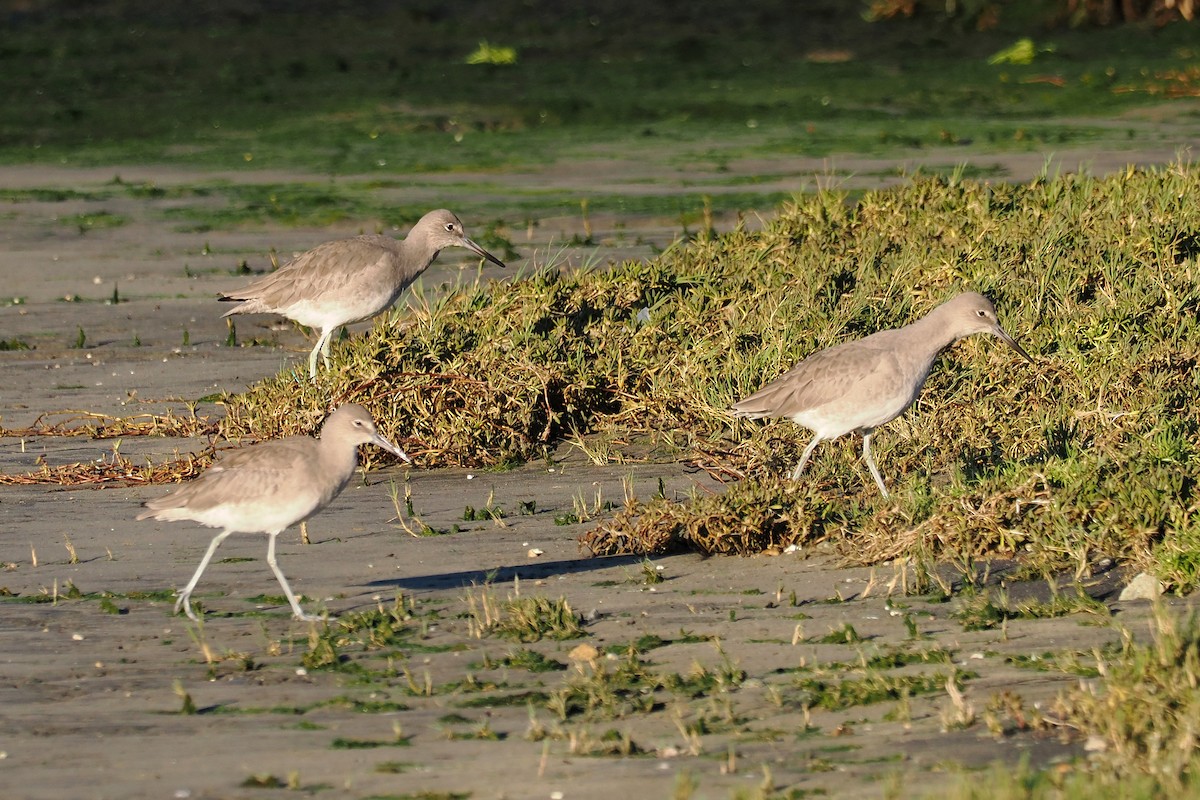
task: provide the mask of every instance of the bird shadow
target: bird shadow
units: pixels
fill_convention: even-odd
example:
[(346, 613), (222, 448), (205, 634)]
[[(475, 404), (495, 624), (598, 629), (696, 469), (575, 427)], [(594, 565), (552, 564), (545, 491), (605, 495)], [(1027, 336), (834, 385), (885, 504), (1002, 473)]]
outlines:
[(532, 561), (518, 565), (498, 566), (488, 569), (479, 569), (392, 578), (368, 582), (365, 586), (374, 589), (391, 587), (412, 590), (432, 590), (467, 587), (480, 584), (509, 582), (518, 578), (523, 581), (596, 571), (617, 567), (640, 565), (644, 560), (644, 556), (618, 555), (542, 562)]

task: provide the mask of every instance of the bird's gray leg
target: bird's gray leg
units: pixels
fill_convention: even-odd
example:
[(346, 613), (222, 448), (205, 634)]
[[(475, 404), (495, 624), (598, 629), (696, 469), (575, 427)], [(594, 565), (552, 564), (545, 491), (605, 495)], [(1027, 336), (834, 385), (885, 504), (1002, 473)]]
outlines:
[(190, 619), (198, 622), (199, 618), (195, 613), (189, 601), (190, 596), (200, 578), (218, 547), (233, 531), (229, 530), (224, 530), (213, 538), (197, 569), (184, 589), (177, 593), (177, 601), (174, 608), (174, 613), (178, 613), (182, 607)]
[(885, 499), (889, 498), (889, 494), (876, 464), (873, 458), (870, 447), (870, 441), (872, 433), (868, 432), (863, 434), (863, 455), (873, 477)]
[(292, 608), (295, 618), (304, 621), (319, 621), (323, 618), (319, 615), (312, 615), (304, 612), (281, 570), (278, 567), (275, 554), (276, 533), (270, 533), (269, 540), (267, 562), (281, 586)]
[(329, 343), (332, 332), (332, 328), (323, 330), (314, 347), (310, 355), (309, 362), (310, 379), (315, 381), (317, 372), (316, 362), (319, 353), (324, 354), (324, 362), (327, 369), (329, 368)]
[(344, 326), (338, 326), (334, 329), (323, 335), (324, 343), (321, 350), (325, 368), (329, 370), (330, 364), (330, 356), (333, 330), (341, 331)]
[(821, 440), (820, 435), (815, 435), (804, 451), (800, 460), (790, 477), (791, 480), (798, 480), (814, 449)]

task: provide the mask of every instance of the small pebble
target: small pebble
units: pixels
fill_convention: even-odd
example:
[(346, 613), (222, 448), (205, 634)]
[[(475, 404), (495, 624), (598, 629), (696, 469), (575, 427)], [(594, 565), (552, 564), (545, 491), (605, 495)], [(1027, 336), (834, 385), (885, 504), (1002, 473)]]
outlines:
[(1162, 595), (1163, 591), (1163, 585), (1157, 578), (1145, 571), (1135, 576), (1119, 595), (1119, 601), (1152, 600)]

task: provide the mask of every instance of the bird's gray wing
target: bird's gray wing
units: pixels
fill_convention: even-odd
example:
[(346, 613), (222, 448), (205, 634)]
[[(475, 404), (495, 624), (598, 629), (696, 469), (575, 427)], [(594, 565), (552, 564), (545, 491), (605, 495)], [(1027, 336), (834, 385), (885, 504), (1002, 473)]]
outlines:
[(180, 486), (169, 494), (146, 502), (147, 511), (137, 518), (142, 519), (156, 512), (185, 506), (196, 512), (224, 504), (238, 505), (259, 500), (276, 492), (304, 491), (312, 468), (310, 462), (316, 458), (316, 440), (306, 437), (291, 437), (226, 452), (208, 469), (197, 478)]
[(861, 393), (865, 387), (887, 381), (895, 371), (895, 364), (887, 349), (879, 347), (875, 337), (867, 337), (820, 351), (810, 356), (756, 392), (731, 406), (735, 415), (752, 418), (788, 417)]
[(375, 268), (379, 268), (396, 245), (396, 241), (386, 236), (374, 234), (327, 242), (301, 254), (274, 272), (241, 288), (221, 295), (223, 300), (239, 300), (245, 302), (226, 314), (241, 313), (280, 312), (307, 298), (337, 297), (349, 281), (367, 279)]

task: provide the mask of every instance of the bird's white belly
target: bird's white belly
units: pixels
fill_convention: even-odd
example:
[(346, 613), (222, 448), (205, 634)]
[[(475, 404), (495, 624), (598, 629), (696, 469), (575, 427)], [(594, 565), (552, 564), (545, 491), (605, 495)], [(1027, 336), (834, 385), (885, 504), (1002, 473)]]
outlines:
[(200, 512), (192, 512), (191, 518), (206, 526), (241, 532), (278, 532), (313, 513), (318, 505), (317, 498), (300, 496), (286, 499), (276, 495), (266, 499), (222, 504)]
[(333, 297), (306, 299), (300, 300), (287, 309), (286, 315), (300, 324), (317, 329), (324, 330), (337, 325), (350, 324), (371, 318), (389, 307), (394, 299), (380, 306), (377, 297), (373, 303), (370, 298), (361, 298), (349, 291), (344, 294)]
[(897, 417), (912, 404), (917, 395), (908, 393), (901, 394), (866, 391), (858, 391), (818, 407), (805, 410), (794, 415), (791, 419), (812, 431), (823, 439), (832, 439), (853, 431), (875, 428)]

